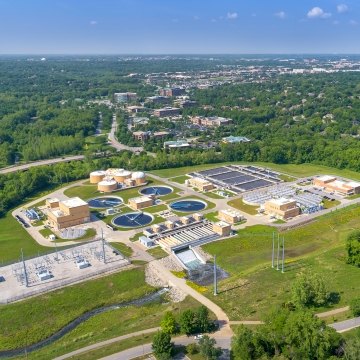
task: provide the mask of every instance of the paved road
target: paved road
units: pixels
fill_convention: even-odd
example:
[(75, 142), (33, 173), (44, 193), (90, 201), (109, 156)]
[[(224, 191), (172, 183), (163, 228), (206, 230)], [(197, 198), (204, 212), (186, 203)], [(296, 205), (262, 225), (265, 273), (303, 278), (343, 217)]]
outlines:
[(116, 114), (113, 115), (113, 120), (111, 130), (109, 134), (108, 133), (108, 138), (111, 144), (109, 144), (117, 150), (127, 150), (133, 152), (139, 152), (143, 151), (143, 148), (141, 147), (132, 147), (121, 144), (116, 138), (115, 134), (117, 129), (117, 123)]
[(54, 360), (63, 360), (94, 350), (120, 341), (133, 337), (156, 332), (156, 331), (160, 330), (160, 327), (155, 327), (157, 328), (152, 328), (120, 336), (104, 341), (93, 344), (74, 351), (61, 356), (55, 358)]
[(57, 163), (82, 160), (86, 157), (83, 155), (77, 155), (75, 156), (70, 156), (45, 160), (38, 161), (20, 165), (11, 166), (6, 168), (0, 169), (0, 174), (5, 174), (18, 171), (25, 170), (26, 170), (32, 167), (40, 166), (49, 165)]
[[(145, 355), (152, 353), (151, 344), (145, 344), (140, 346), (139, 346), (123, 351), (117, 353), (103, 358), (100, 360), (128, 360), (136, 358)], [(175, 345), (181, 345), (185, 346), (196, 341), (194, 339), (193, 337), (180, 336), (182, 337), (177, 337), (172, 340)], [(217, 345), (223, 349), (229, 349), (228, 340), (218, 336), (213, 336), (215, 338)]]
[(333, 328), (338, 332), (340, 333), (348, 331), (355, 328), (360, 327), (360, 317), (356, 317), (358, 318), (355, 318), (339, 322), (328, 325)]

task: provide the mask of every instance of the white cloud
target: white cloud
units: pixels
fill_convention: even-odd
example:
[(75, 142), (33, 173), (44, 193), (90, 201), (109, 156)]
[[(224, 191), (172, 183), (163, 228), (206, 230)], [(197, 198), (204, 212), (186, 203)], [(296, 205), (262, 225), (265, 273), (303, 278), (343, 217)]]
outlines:
[(284, 19), (286, 17), (286, 13), (283, 11), (281, 11), (274, 14), (274, 15), (279, 18), (282, 19)]
[(331, 17), (332, 14), (327, 12), (323, 12), (325, 11), (319, 7), (314, 7), (307, 13), (307, 17), (310, 18), (323, 18), (323, 19)]
[(193, 15), (193, 20), (197, 21), (198, 19), (199, 21), (200, 17), (196, 15), (194, 17)]
[(238, 13), (234, 12), (233, 13), (229, 12), (227, 14), (227, 19), (232, 20), (236, 19), (237, 17), (238, 19)]
[(91, 20), (93, 21), (90, 21), (90, 25), (94, 25), (93, 26), (98, 24), (99, 23), (95, 20)]
[(340, 13), (344, 13), (348, 11), (348, 6), (345, 4), (341, 4), (337, 5), (337, 12)]
[(359, 23), (358, 22), (354, 20), (350, 20), (349, 23), (349, 24), (353, 26), (357, 26)]

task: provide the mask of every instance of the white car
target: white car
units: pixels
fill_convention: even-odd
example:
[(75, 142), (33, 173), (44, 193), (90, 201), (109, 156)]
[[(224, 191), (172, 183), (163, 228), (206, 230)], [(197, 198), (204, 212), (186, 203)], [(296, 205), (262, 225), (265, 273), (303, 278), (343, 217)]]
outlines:
[(202, 334), (197, 334), (199, 335), (195, 335), (194, 339), (197, 340), (201, 339), (201, 337), (202, 339), (204, 335)]

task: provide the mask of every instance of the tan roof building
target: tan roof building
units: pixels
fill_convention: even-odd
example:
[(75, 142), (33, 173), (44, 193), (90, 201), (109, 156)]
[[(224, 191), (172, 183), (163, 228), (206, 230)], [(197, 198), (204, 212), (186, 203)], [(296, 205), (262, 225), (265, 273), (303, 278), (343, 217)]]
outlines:
[(78, 197), (74, 197), (64, 201), (60, 201), (56, 199), (47, 199), (46, 204), (48, 208), (47, 214), (50, 225), (52, 227), (56, 230), (64, 229), (65, 228), (82, 224), (90, 221), (90, 216), (89, 205), (84, 201)]
[(128, 201), (128, 206), (135, 210), (139, 210), (144, 208), (149, 207), (154, 205), (154, 198), (150, 196), (139, 196), (141, 197), (130, 198)]
[(220, 210), (218, 214), (218, 218), (221, 220), (226, 222), (230, 224), (234, 224), (239, 222), (243, 220), (243, 216), (237, 211), (235, 210), (227, 209), (225, 210)]
[(296, 205), (296, 201), (292, 199), (282, 198), (278, 198), (280, 199), (272, 199), (268, 201), (266, 201), (264, 205), (265, 211), (266, 213), (270, 215), (274, 215), (279, 218), (284, 219), (289, 219), (287, 218), (298, 216), (300, 213), (300, 208)]
[(348, 181), (348, 182), (340, 180), (335, 179), (337, 178), (330, 176), (326, 175), (314, 179), (313, 181), (313, 185), (325, 188), (326, 191), (332, 192), (336, 192), (340, 194), (345, 195), (359, 194), (360, 192), (360, 183), (352, 181)]
[(192, 178), (188, 179), (188, 184), (198, 189), (202, 192), (204, 192), (212, 190), (215, 188), (214, 184), (204, 179), (197, 177)]

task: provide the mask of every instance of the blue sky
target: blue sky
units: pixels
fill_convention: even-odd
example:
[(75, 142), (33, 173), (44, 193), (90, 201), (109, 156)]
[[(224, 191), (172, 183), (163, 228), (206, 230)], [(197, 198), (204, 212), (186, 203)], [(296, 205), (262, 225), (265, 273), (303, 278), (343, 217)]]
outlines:
[(123, 54), (236, 53), (360, 53), (360, 0), (196, 0), (5, 0), (0, 0), (0, 54)]

